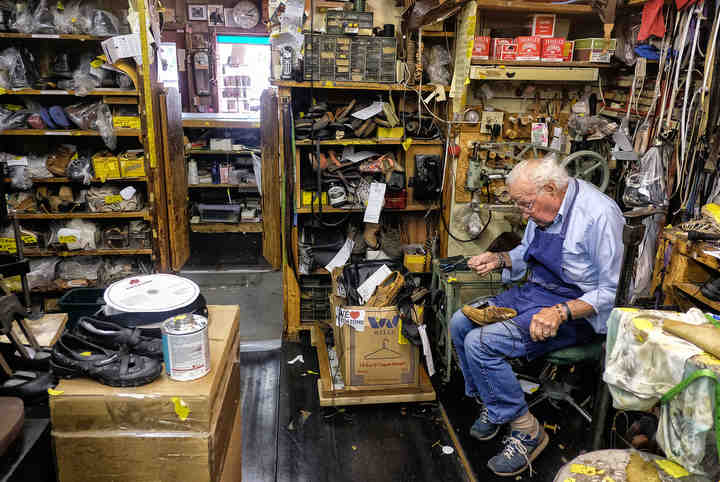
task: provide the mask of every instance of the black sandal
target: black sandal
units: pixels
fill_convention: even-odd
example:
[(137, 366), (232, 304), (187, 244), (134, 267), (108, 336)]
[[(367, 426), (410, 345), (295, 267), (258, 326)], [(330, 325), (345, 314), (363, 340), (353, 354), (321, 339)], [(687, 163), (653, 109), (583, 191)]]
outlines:
[(162, 360), (163, 356), (161, 334), (156, 330), (148, 330), (140, 328), (125, 328), (115, 323), (82, 316), (78, 321), (75, 332), (79, 336), (104, 347), (120, 351), (124, 346), (128, 352), (147, 357)]
[(95, 379), (105, 385), (117, 387), (128, 387), (144, 385), (150, 383), (159, 377), (162, 371), (162, 363), (157, 360), (140, 355), (106, 349), (87, 340), (67, 332), (58, 340), (53, 349), (50, 363), (52, 372), (58, 377), (67, 378), (85, 377)]

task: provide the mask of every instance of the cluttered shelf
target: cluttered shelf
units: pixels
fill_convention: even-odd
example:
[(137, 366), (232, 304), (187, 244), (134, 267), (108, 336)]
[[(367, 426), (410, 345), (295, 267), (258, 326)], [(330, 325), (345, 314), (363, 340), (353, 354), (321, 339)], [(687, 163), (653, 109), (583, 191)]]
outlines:
[(450, 38), (455, 37), (455, 32), (435, 31), (423, 31), (422, 34), (423, 37), (429, 37)]
[(0, 34), (0, 38), (19, 39), (55, 39), (68, 40), (91, 41), (103, 41), (109, 38), (108, 36), (100, 36), (81, 34), (28, 34), (22, 33), (2, 32)]
[(296, 146), (308, 146), (317, 144), (324, 145), (379, 145), (401, 145), (408, 141), (412, 144), (419, 145), (441, 145), (445, 142), (440, 139), (428, 139), (430, 140), (408, 138), (405, 141), (401, 140), (387, 140), (369, 139), (364, 139), (319, 140), (305, 139), (295, 141)]
[(139, 218), (149, 220), (150, 216), (146, 209), (141, 211), (115, 212), (79, 212), (57, 213), (18, 213), (15, 215), (17, 219), (35, 220), (46, 219), (121, 219), (126, 218), (135, 219)]
[[(10, 90), (0, 89), (0, 95), (56, 95), (61, 96), (68, 95), (73, 96), (77, 95), (76, 90), (64, 90), (60, 89), (48, 90), (24, 89), (18, 90)], [(136, 90), (117, 88), (107, 88), (105, 89), (98, 89), (87, 92), (83, 95), (90, 96), (138, 96), (139, 92)]]
[(196, 155), (246, 155), (250, 154), (254, 152), (259, 154), (259, 151), (255, 151), (251, 149), (235, 150), (221, 150), (199, 149), (190, 149), (185, 153)]
[(683, 283), (677, 282), (672, 284), (673, 288), (674, 287), (688, 296), (698, 301), (716, 311), (720, 311), (720, 302), (714, 301), (709, 299), (702, 294), (700, 286), (696, 284), (692, 283)]
[[(143, 176), (144, 177), (121, 177), (117, 178), (113, 177), (109, 178), (94, 178), (89, 182), (94, 183), (103, 184), (106, 182), (147, 182), (148, 178)], [(68, 183), (79, 182), (66, 177), (53, 177), (51, 178), (32, 178), (33, 184), (57, 183), (61, 183), (65, 184)]]
[(242, 116), (235, 116), (232, 114), (226, 114), (182, 113), (182, 127), (187, 128), (260, 128), (260, 124), (259, 119), (252, 119)]
[(204, 183), (202, 184), (189, 184), (187, 188), (196, 188), (200, 189), (209, 188), (221, 188), (244, 189), (257, 189), (258, 185), (254, 183), (230, 184), (218, 184)]
[[(7, 130), (0, 131), (0, 135), (5, 136), (101, 136), (100, 132), (95, 130), (59, 130), (37, 129), (9, 129)], [(139, 136), (143, 133), (140, 129), (115, 129), (115, 135), (122, 137), (134, 137)]]
[[(307, 81), (303, 82), (278, 80), (272, 80), (271, 85), (278, 87), (313, 88), (322, 89), (335, 89), (358, 90), (400, 91), (414, 91), (418, 90), (419, 86), (405, 86), (401, 84), (393, 83), (360, 82), (342, 81), (317, 81), (313, 82)], [(432, 91), (436, 90), (436, 86), (431, 84), (426, 85), (422, 85), (422, 90), (427, 91)], [(450, 86), (444, 86), (445, 90), (449, 92)]]
[(549, 13), (567, 15), (593, 15), (593, 10), (590, 5), (547, 2), (524, 1), (502, 0), (479, 0), (477, 3), (478, 10), (506, 12), (529, 13)]
[(607, 63), (600, 63), (579, 61), (555, 62), (529, 61), (515, 61), (493, 60), (472, 60), (470, 65), (487, 66), (494, 66), (501, 68), (505, 66), (545, 67), (552, 69), (559, 67), (592, 68), (609, 68), (613, 67), (613, 64)]
[(198, 233), (258, 233), (263, 232), (262, 222), (247, 222), (245, 223), (202, 223), (190, 224), (191, 231)]
[[(438, 209), (438, 206), (433, 204), (429, 205), (411, 204), (402, 209), (385, 209), (382, 211), (395, 212), (420, 212)], [(364, 212), (364, 208), (349, 209), (335, 208), (323, 206), (322, 211), (324, 213), (346, 213), (350, 212), (357, 213)], [(319, 213), (319, 211), (316, 207), (314, 210), (309, 206), (303, 206), (296, 209), (296, 213), (301, 214)]]
[(57, 256), (61, 257), (82, 256), (130, 255), (152, 255), (153, 253), (152, 249), (102, 249), (88, 250), (66, 251), (59, 251), (48, 249), (28, 248), (24, 248), (23, 253), (25, 257), (46, 257)]

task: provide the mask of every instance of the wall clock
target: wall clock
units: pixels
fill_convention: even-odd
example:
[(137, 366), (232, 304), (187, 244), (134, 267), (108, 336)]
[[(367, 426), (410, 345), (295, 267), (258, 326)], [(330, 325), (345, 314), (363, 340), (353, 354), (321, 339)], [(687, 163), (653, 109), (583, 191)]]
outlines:
[(233, 7), (230, 13), (234, 24), (244, 29), (252, 29), (260, 22), (260, 13), (257, 5), (251, 1), (247, 0), (242, 0)]

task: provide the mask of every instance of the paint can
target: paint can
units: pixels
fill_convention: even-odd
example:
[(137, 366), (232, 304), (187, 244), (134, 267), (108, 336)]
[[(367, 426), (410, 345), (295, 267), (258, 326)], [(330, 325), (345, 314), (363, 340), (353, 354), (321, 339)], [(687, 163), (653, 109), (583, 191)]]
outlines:
[(164, 321), (161, 328), (162, 332), (163, 353), (167, 375), (175, 381), (187, 381), (204, 377), (210, 370), (210, 360), (208, 330), (208, 319), (202, 316), (188, 313), (174, 316)]

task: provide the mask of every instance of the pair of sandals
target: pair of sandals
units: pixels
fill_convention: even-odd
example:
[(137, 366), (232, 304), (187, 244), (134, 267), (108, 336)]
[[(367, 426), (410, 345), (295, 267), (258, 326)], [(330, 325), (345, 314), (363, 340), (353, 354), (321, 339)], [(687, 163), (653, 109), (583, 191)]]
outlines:
[(14, 344), (0, 343), (0, 353), (11, 369), (11, 373), (0, 384), (0, 397), (13, 397), (20, 398), (28, 406), (41, 404), (47, 402), (48, 395), (47, 390), (55, 386), (57, 380), (48, 372), (50, 352), (43, 350), (35, 351), (26, 346), (26, 350), (30, 351), (31, 358), (22, 357)]
[(89, 378), (94, 379), (105, 385), (116, 387), (128, 387), (144, 385), (150, 383), (159, 377), (162, 371), (162, 343), (159, 330), (137, 328), (127, 328), (111, 322), (81, 316), (74, 331), (63, 334), (53, 348), (50, 363), (51, 371), (57, 376), (63, 378)]
[[(50, 129), (68, 129), (72, 127), (72, 123), (71, 123), (62, 107), (57, 105), (49, 108), (42, 107), (38, 113), (30, 116), (28, 123), (34, 128), (41, 129), (45, 128)], [(33, 116), (38, 116), (42, 122), (38, 122), (38, 118)]]

